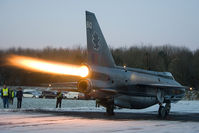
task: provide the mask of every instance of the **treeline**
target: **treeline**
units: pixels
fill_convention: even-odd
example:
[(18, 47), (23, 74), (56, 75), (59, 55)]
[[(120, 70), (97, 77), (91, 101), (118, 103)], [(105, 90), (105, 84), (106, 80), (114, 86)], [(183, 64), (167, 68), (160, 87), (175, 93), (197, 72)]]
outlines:
[[(125, 65), (129, 67), (141, 68), (149, 70), (160, 71), (166, 71), (171, 72), (176, 80), (182, 84), (187, 86), (191, 86), (195, 88), (199, 88), (199, 50), (192, 51), (187, 48), (183, 47), (177, 47), (166, 45), (164, 46), (133, 46), (129, 48), (123, 47), (115, 49), (111, 49), (114, 59), (116, 64), (121, 66)], [(44, 73), (40, 73), (27, 71), (5, 65), (5, 59), (7, 55), (13, 54), (29, 56), (38, 58), (66, 63), (76, 64), (80, 64), (87, 61), (87, 53), (85, 48), (78, 47), (73, 49), (61, 48), (54, 48), (48, 47), (41, 50), (35, 49), (30, 49), (14, 48), (6, 50), (0, 50), (0, 84), (3, 84), (5, 82), (10, 85), (36, 85), (44, 83), (61, 82), (78, 80), (78, 77), (65, 76), (48, 74)]]
[(138, 46), (128, 48), (124, 48), (114, 49), (112, 51), (116, 64), (121, 65), (126, 65), (130, 67), (141, 68), (149, 70), (160, 71), (171, 72), (176, 80), (182, 84), (188, 86), (192, 86), (198, 88), (199, 86), (199, 49), (195, 51), (192, 51), (187, 48), (183, 47), (177, 47), (165, 45), (165, 46), (158, 47), (150, 46), (136, 47)]

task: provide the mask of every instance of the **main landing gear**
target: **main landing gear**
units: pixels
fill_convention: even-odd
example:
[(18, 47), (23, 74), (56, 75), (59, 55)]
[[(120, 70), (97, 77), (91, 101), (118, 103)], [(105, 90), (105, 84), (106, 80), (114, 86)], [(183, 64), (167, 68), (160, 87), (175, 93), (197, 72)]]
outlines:
[(167, 117), (166, 116), (170, 113), (171, 105), (170, 103), (166, 103), (166, 105), (164, 106), (161, 104), (160, 104), (158, 112), (159, 116), (163, 119)]
[(99, 104), (105, 107), (106, 109), (106, 115), (110, 116), (114, 115), (114, 98), (109, 98), (105, 99), (97, 99), (97, 104)]
[(106, 114), (110, 116), (114, 115), (114, 98), (108, 98), (110, 99), (106, 99), (106, 107), (105, 105), (106, 109)]
[(108, 105), (110, 106), (106, 107), (106, 114), (110, 116), (114, 115), (114, 105)]

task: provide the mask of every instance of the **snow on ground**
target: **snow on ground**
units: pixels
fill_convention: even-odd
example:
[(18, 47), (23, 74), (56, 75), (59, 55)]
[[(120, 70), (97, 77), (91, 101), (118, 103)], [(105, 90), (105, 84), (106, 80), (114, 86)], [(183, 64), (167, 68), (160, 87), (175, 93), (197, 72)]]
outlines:
[[(93, 100), (68, 100), (64, 99), (63, 101), (62, 99), (62, 109), (60, 110), (69, 110), (69, 111), (71, 110), (76, 111), (74, 110), (81, 111), (104, 111), (106, 110), (102, 107), (98, 108), (95, 108), (95, 101)], [(47, 99), (29, 98), (24, 98), (22, 104), (22, 110), (32, 109), (33, 110), (38, 109), (51, 110), (55, 110), (56, 99)], [(171, 104), (171, 111), (174, 112), (178, 112), (180, 109), (180, 112), (197, 113), (199, 113), (199, 101), (179, 101), (181, 102)], [(134, 109), (117, 109), (116, 112), (147, 112), (145, 111), (150, 112), (157, 111), (159, 107), (158, 105), (154, 105), (154, 106), (144, 109)], [(9, 109), (16, 109), (17, 100), (15, 98), (14, 101), (13, 105), (10, 104)], [(0, 109), (3, 109), (3, 103), (0, 99)]]
[(63, 133), (67, 132), (78, 133), (97, 133), (106, 132), (141, 133), (151, 133), (149, 132), (158, 133), (168, 133), (172, 132), (179, 133), (195, 133), (199, 132), (199, 101), (181, 101), (177, 103), (172, 105), (171, 115), (165, 120), (161, 120), (161, 119), (157, 117), (157, 112), (158, 106), (153, 106), (149, 108), (140, 110), (121, 109), (117, 109), (115, 116), (108, 116), (104, 115), (105, 110), (103, 107), (95, 108), (95, 101), (71, 100), (63, 100), (63, 109), (55, 109), (55, 99), (27, 99), (29, 98), (23, 100), (23, 109), (17, 110), (15, 104), (10, 106), (11, 109), (2, 109), (2, 104), (0, 101), (0, 133), (17, 133), (21, 132), (32, 133), (57, 133), (55, 132)]

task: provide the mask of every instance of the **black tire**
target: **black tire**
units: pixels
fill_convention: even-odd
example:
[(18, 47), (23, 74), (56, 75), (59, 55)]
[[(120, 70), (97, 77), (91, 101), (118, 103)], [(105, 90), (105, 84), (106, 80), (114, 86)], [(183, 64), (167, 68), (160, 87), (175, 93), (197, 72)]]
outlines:
[(163, 119), (166, 118), (166, 117), (168, 114), (167, 110), (164, 106), (160, 106), (158, 112), (159, 116)]
[(108, 107), (106, 107), (106, 111), (107, 115), (111, 116), (114, 115), (114, 106), (112, 105)]
[(172, 104), (168, 103), (165, 105), (166, 111), (167, 109), (167, 114), (169, 114), (170, 113), (171, 105)]
[(159, 106), (158, 115), (161, 116), (161, 110), (163, 107), (164, 106)]

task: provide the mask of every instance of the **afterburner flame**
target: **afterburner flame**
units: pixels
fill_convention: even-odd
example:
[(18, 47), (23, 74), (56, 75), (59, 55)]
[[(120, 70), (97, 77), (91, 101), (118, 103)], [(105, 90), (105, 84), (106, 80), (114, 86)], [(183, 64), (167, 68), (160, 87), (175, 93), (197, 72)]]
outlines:
[(58, 62), (47, 61), (30, 57), (14, 55), (7, 57), (8, 66), (9, 65), (14, 66), (20, 68), (33, 71), (38, 71), (42, 72), (58, 74), (69, 75), (84, 77), (88, 76), (89, 72), (89, 71), (88, 67), (84, 65), (82, 66), (73, 65), (69, 64), (57, 63)]

